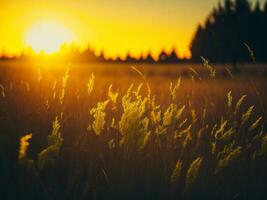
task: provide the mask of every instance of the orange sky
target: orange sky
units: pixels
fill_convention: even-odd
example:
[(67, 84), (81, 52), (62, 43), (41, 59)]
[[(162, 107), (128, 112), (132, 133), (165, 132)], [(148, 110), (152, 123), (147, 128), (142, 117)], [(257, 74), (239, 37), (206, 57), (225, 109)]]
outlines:
[(198, 22), (203, 21), (206, 16), (217, 3), (217, 0), (205, 0), (201, 1), (197, 0), (184, 1), (172, 0), (114, 0), (110, 1), (104, 0), (24, 0), (12, 0), (4, 1), (0, 0), (1, 5), (0, 16), (0, 50), (10, 54), (17, 54), (28, 45), (25, 36), (34, 25), (44, 21), (49, 21), (63, 24), (65, 28), (71, 31), (75, 37), (74, 41), (81, 47), (85, 47), (89, 42), (98, 52), (103, 49), (107, 56), (125, 56), (129, 51), (136, 56), (141, 53), (151, 51), (154, 56), (163, 48), (169, 51), (172, 47), (176, 47), (180, 55), (189, 55), (189, 45)]

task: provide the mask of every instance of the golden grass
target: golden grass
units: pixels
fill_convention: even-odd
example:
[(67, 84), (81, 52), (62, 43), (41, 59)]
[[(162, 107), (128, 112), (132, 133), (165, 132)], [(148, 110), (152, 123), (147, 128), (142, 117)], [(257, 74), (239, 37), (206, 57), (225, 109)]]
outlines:
[[(250, 186), (249, 177), (247, 182), (239, 178), (251, 174), (257, 175), (254, 165), (263, 170), (260, 163), (265, 162), (266, 156), (266, 110), (267, 103), (265, 77), (255, 76), (252, 87), (247, 75), (233, 75), (223, 68), (217, 71), (204, 58), (204, 64), (209, 76), (203, 75), (202, 68), (194, 67), (186, 72), (172, 67), (165, 69), (155, 67), (155, 69), (137, 68), (130, 69), (118, 68), (103, 70), (86, 69), (72, 66), (61, 69), (33, 68), (0, 69), (9, 76), (1, 77), (1, 91), (5, 93), (0, 98), (2, 125), (6, 133), (1, 137), (16, 141), (21, 138), (19, 154), (15, 153), (17, 158), (33, 160), (30, 167), (33, 171), (25, 172), (39, 177), (28, 180), (33, 184), (41, 185), (41, 193), (48, 189), (54, 192), (57, 198), (63, 198), (64, 194), (73, 194), (82, 199), (81, 192), (75, 190), (75, 185), (82, 184), (81, 189), (89, 198), (99, 194), (99, 199), (114, 197), (119, 198), (135, 195), (150, 199), (155, 195), (160, 198), (163, 193), (167, 199), (174, 197), (189, 199), (198, 193), (207, 196), (217, 197), (223, 195), (215, 187), (227, 188), (232, 196), (235, 192), (246, 193), (242, 188)], [(225, 182), (234, 181), (234, 177), (241, 186), (229, 187)], [(52, 182), (61, 183), (62, 179), (66, 181), (63, 188), (55, 186)], [(23, 136), (19, 134), (30, 131), (33, 135)], [(241, 172), (231, 177), (235, 169)], [(30, 146), (28, 140), (32, 137)], [(249, 169), (243, 166), (253, 166)], [(121, 188), (120, 192), (115, 188)]]

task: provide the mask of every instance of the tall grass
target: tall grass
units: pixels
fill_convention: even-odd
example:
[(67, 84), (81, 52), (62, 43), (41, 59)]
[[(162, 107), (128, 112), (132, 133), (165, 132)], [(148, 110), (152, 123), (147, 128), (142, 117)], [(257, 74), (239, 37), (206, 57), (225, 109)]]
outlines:
[[(2, 187), (1, 197), (8, 199), (162, 199), (264, 199), (267, 195), (264, 189), (266, 182), (267, 141), (265, 125), (267, 115), (253, 95), (253, 91), (232, 80), (232, 88), (224, 86), (230, 84), (215, 77), (219, 74), (203, 57), (204, 67), (208, 70), (209, 78), (203, 77), (195, 69), (191, 70), (195, 78), (190, 79), (180, 76), (175, 81), (165, 82), (160, 86), (158, 81), (151, 84), (140, 70), (133, 68), (138, 75), (138, 83), (118, 86), (111, 85), (101, 86), (94, 74), (83, 79), (74, 75), (75, 68), (67, 68), (63, 74), (55, 76), (38, 69), (37, 76), (25, 81), (30, 75), (19, 76), (20, 79), (4, 80), (0, 88), (4, 95), (0, 95), (1, 113), (1, 137), (5, 142), (1, 148), (1, 175)], [(25, 132), (33, 133), (24, 136)]]

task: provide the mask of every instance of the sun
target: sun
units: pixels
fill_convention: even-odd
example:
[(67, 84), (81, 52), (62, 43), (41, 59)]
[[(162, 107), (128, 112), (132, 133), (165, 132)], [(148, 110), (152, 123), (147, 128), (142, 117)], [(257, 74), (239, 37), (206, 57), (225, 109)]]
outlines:
[(65, 43), (69, 43), (74, 42), (75, 38), (74, 34), (62, 24), (57, 22), (45, 21), (46, 22), (41, 22), (34, 25), (26, 32), (25, 37), (25, 42), (27, 46), (31, 46), (32, 49), (37, 53), (44, 52), (48, 54), (54, 53), (60, 50), (60, 47)]

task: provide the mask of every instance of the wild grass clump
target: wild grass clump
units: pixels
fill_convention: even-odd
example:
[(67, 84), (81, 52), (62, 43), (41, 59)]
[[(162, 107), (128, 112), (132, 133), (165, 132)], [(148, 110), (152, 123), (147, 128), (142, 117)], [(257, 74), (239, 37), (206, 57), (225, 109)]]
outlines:
[(38, 168), (41, 170), (48, 166), (49, 165), (53, 164), (57, 158), (58, 155), (61, 147), (63, 143), (63, 138), (61, 137), (60, 128), (60, 124), (57, 116), (55, 120), (53, 123), (53, 129), (51, 135), (48, 135), (48, 146), (38, 154)]
[(28, 134), (20, 138), (20, 142), (19, 153), (18, 158), (21, 160), (25, 159), (25, 158), (27, 155), (27, 149), (29, 145), (29, 141), (32, 137), (32, 134)]

